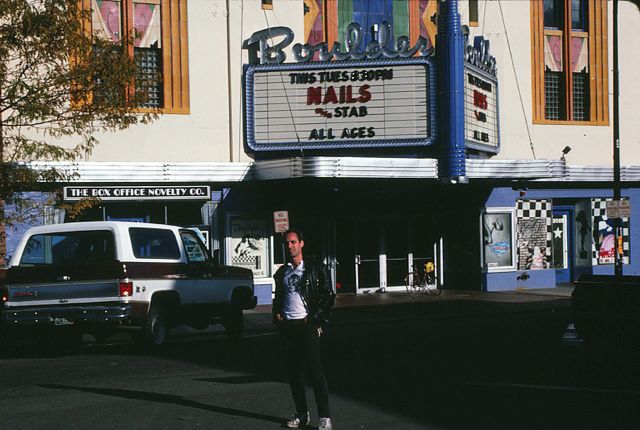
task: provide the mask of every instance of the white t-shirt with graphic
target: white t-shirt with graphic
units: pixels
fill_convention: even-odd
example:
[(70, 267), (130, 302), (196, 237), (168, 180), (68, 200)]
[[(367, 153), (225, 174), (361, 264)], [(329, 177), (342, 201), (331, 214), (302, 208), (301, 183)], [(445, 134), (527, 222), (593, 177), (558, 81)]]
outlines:
[(301, 281), (304, 271), (304, 262), (302, 261), (295, 269), (292, 264), (288, 263), (283, 279), (284, 283), (284, 292), (282, 313), (285, 320), (298, 319), (306, 318), (307, 314), (302, 297), (300, 293), (300, 287)]

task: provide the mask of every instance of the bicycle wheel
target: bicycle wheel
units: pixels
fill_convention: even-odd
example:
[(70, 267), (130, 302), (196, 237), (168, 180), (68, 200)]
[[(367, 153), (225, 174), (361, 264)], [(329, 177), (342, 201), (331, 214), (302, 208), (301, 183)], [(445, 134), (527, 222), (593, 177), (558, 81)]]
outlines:
[(421, 291), (419, 279), (419, 275), (415, 272), (409, 272), (405, 277), (405, 283), (407, 292), (410, 296), (414, 297), (420, 293)]
[(433, 278), (431, 283), (427, 282), (425, 282), (425, 294), (433, 296), (437, 296), (441, 294), (441, 290), (436, 278)]

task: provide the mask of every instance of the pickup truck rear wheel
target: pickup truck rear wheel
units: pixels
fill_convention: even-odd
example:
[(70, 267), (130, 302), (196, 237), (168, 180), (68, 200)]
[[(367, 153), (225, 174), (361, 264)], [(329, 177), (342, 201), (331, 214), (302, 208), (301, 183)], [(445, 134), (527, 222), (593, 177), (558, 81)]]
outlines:
[(162, 306), (156, 305), (152, 305), (149, 311), (145, 325), (143, 328), (144, 339), (146, 343), (152, 346), (157, 347), (165, 345), (169, 335), (170, 329), (167, 318), (167, 312)]
[(238, 339), (243, 337), (244, 331), (244, 323), (243, 312), (241, 308), (237, 306), (230, 305), (225, 316), (223, 323), (226, 329), (226, 333), (228, 338)]

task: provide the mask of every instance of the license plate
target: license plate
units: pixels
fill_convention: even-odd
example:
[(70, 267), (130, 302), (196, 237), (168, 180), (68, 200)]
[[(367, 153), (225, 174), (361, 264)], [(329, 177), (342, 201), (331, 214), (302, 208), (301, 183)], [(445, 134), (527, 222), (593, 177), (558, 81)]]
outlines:
[(53, 319), (54, 325), (59, 326), (68, 325), (72, 325), (75, 323), (74, 322), (65, 318), (61, 317), (54, 317)]

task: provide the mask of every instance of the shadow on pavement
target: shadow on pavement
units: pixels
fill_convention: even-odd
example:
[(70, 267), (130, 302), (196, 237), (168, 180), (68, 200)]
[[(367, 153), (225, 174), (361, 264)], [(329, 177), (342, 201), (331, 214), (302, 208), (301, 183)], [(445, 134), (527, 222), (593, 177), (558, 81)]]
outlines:
[(230, 408), (206, 404), (186, 399), (180, 396), (148, 392), (130, 390), (89, 387), (70, 386), (57, 384), (40, 384), (41, 387), (50, 389), (78, 391), (102, 395), (128, 399), (166, 403), (194, 408), (212, 412), (234, 416), (250, 418), (275, 423), (282, 423), (285, 418), (262, 414)]
[[(361, 414), (371, 411), (393, 417), (401, 417), (426, 428), (468, 429), (628, 428), (637, 418), (640, 400), (640, 355), (635, 352), (616, 350), (606, 346), (595, 350), (562, 347), (562, 336), (571, 316), (568, 309), (542, 309), (531, 312), (464, 313), (465, 305), (452, 316), (447, 312), (430, 316), (427, 309), (397, 315), (385, 311), (372, 316), (365, 309), (350, 322), (337, 313), (335, 325), (323, 340), (324, 363), (329, 384), (332, 404), (342, 428), (359, 428), (357, 416), (351, 416), (350, 405), (358, 404)], [(220, 377), (192, 379), (213, 384), (256, 384), (255, 392), (260, 393), (260, 383), (271, 382), (286, 384), (279, 338), (275, 333), (262, 332), (238, 342), (230, 342), (220, 335), (172, 342), (166, 350), (152, 354), (155, 359), (196, 364), (202, 368), (221, 369), (226, 374)], [(59, 384), (40, 384), (49, 389), (84, 391), (103, 395), (179, 405), (272, 423), (283, 422), (280, 417), (202, 403), (175, 396), (150, 392), (87, 387)], [(145, 357), (152, 356), (148, 351), (129, 343), (98, 346), (80, 353)], [(289, 398), (282, 400), (282, 411), (288, 411), (291, 406)]]

